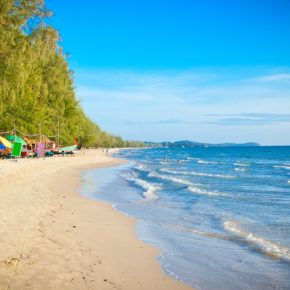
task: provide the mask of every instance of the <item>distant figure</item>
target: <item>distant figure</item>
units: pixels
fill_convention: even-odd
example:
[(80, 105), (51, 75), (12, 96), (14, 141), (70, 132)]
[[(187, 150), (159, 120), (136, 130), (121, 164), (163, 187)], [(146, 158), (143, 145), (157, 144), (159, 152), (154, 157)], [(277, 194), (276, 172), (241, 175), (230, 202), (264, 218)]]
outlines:
[(180, 160), (176, 161), (179, 163), (180, 163)]
[(165, 163), (167, 158), (165, 154), (164, 156), (164, 161)]
[(109, 156), (109, 149), (107, 147), (106, 152), (106, 156)]

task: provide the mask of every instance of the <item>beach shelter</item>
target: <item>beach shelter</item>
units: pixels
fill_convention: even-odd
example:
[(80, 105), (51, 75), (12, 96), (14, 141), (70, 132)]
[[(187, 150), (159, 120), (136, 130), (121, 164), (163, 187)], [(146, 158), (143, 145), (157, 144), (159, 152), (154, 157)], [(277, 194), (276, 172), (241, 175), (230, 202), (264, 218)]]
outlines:
[(12, 135), (8, 135), (6, 136), (5, 137), (5, 138), (11, 141), (15, 141), (21, 143), (23, 144), (21, 145), (27, 145), (27, 143), (21, 138), (17, 136)]
[(11, 142), (10, 142), (5, 138), (1, 136), (0, 137), (0, 143), (2, 143), (6, 148), (10, 148), (10, 150), (13, 146)]
[(6, 149), (6, 148), (1, 142), (0, 145), (0, 151)]

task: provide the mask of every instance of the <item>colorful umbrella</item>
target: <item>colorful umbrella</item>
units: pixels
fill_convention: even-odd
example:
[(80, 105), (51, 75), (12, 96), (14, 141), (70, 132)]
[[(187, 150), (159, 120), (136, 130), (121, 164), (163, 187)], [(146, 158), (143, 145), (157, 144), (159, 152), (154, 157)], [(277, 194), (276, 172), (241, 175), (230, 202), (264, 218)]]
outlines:
[(0, 150), (3, 150), (7, 148), (1, 143), (0, 144)]
[(13, 146), (11, 142), (10, 142), (5, 138), (1, 136), (0, 137), (0, 141), (4, 146), (8, 148), (12, 148)]
[(8, 135), (4, 137), (11, 141), (15, 141), (21, 143), (23, 144), (21, 145), (27, 145), (27, 143), (21, 138), (17, 136), (16, 135), (16, 139), (14, 135)]

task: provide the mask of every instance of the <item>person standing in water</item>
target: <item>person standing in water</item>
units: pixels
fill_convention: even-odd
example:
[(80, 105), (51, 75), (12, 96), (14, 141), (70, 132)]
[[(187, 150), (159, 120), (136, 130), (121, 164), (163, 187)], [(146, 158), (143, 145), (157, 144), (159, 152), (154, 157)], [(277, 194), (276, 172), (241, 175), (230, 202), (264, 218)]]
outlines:
[(164, 157), (164, 163), (165, 163), (167, 158), (165, 154)]

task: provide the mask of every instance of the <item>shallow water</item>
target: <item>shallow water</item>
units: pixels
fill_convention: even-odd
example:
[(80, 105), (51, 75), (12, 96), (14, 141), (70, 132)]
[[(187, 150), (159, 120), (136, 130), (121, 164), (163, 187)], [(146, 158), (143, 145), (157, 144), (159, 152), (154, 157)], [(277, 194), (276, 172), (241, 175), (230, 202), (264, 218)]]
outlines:
[[(140, 239), (157, 247), (162, 251), (158, 258), (164, 270), (167, 274), (192, 286), (203, 289), (290, 289), (290, 147), (227, 147), (223, 148), (142, 149), (121, 151), (118, 156), (131, 160), (129, 164), (111, 168), (84, 171), (82, 175), (85, 181), (80, 190), (83, 195), (112, 203), (116, 209), (137, 219), (136, 231)], [(163, 162), (165, 154), (167, 161)]]

